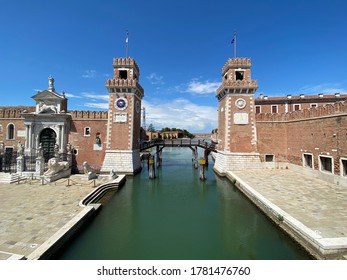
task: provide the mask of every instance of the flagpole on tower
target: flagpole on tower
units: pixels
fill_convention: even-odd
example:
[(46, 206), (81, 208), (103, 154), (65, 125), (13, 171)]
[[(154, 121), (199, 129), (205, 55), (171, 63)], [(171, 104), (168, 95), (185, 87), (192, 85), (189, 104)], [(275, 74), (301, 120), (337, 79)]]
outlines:
[(237, 44), (236, 39), (236, 32), (234, 32), (232, 43), (234, 46), (234, 56), (236, 59), (236, 44), (237, 46), (236, 42)]
[(129, 42), (129, 33), (127, 30), (126, 37), (126, 58), (128, 58), (128, 54)]

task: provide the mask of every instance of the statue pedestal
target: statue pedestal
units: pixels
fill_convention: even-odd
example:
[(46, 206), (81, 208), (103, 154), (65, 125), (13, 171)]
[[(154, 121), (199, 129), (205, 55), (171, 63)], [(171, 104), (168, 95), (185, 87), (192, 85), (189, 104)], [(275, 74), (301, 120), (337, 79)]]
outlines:
[(44, 158), (38, 157), (40, 158), (36, 158), (36, 163), (35, 174), (38, 175), (43, 175), (44, 171)]
[(24, 158), (23, 156), (19, 156), (18, 158), (17, 156), (17, 173), (21, 174), (24, 170)]
[(62, 178), (66, 178), (70, 176), (71, 174), (71, 168), (68, 169), (63, 171), (60, 171), (60, 172), (53, 175), (47, 175), (41, 176), (48, 182), (53, 182)]

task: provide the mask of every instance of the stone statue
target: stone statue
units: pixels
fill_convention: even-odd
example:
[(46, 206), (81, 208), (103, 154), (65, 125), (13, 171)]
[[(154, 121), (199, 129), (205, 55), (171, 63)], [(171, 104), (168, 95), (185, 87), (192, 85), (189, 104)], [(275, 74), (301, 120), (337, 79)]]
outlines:
[(71, 143), (67, 143), (66, 150), (68, 154), (71, 154), (72, 150), (72, 146)]
[(117, 172), (113, 169), (111, 170), (109, 175), (110, 179), (115, 179), (119, 176), (115, 173)]
[(59, 161), (55, 158), (50, 158), (48, 162), (48, 170), (43, 174), (46, 176), (52, 176), (61, 172), (69, 169), (69, 167), (70, 167), (68, 162), (57, 162)]
[(24, 154), (24, 146), (21, 142), (20, 140), (17, 145), (17, 157), (22, 157)]
[(89, 164), (85, 161), (83, 163), (84, 174), (88, 174), (88, 172), (92, 172), (93, 170)]
[(83, 161), (83, 164), (84, 174), (88, 176), (88, 180), (95, 179), (97, 178), (97, 175), (96, 174), (90, 165), (85, 161), (84, 163)]
[(48, 81), (49, 79), (48, 83), (49, 87), (48, 88), (49, 91), (55, 91), (54, 85), (54, 81), (55, 81), (53, 77), (54, 76), (49, 76)]
[(42, 158), (43, 156), (43, 152), (42, 143), (40, 143), (38, 149), (37, 158)]
[(99, 135), (96, 135), (96, 144), (101, 145), (101, 140)]
[(59, 146), (60, 145), (56, 144), (54, 146), (54, 155), (57, 159), (59, 156)]

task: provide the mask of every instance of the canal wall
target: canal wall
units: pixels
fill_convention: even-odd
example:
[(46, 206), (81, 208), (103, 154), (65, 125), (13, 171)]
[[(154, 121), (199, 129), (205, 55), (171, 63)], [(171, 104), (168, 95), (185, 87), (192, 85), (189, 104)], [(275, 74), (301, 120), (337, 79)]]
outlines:
[(225, 176), (251, 201), (281, 229), (289, 235), (295, 241), (307, 251), (314, 259), (341, 259), (345, 258), (347, 251), (347, 238), (325, 238), (320, 235), (319, 232), (312, 230), (283, 210), (258, 192), (232, 171), (228, 171)]
[(81, 200), (79, 204), (83, 209), (74, 217), (60, 229), (52, 236), (33, 252), (27, 256), (27, 259), (32, 260), (46, 260), (50, 259), (70, 240), (80, 232), (81, 228), (93, 218), (98, 212), (101, 208), (102, 205), (99, 203), (94, 203), (108, 191), (112, 189), (117, 189), (123, 186), (126, 180), (126, 175), (120, 175), (115, 179), (103, 184), (96, 188)]

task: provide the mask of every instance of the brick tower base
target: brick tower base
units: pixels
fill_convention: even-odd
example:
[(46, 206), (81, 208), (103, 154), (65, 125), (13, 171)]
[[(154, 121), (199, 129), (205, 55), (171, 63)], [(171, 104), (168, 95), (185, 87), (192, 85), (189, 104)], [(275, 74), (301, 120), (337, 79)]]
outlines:
[(140, 154), (139, 150), (106, 150), (105, 156), (102, 167), (100, 173), (109, 173), (113, 168), (116, 173), (129, 174), (134, 174), (138, 173), (141, 169), (141, 165)]
[(214, 171), (218, 174), (224, 176), (227, 171), (243, 170), (250, 169), (261, 169), (262, 165), (260, 159), (259, 153), (240, 153), (222, 152), (218, 151), (216, 155), (214, 167)]

